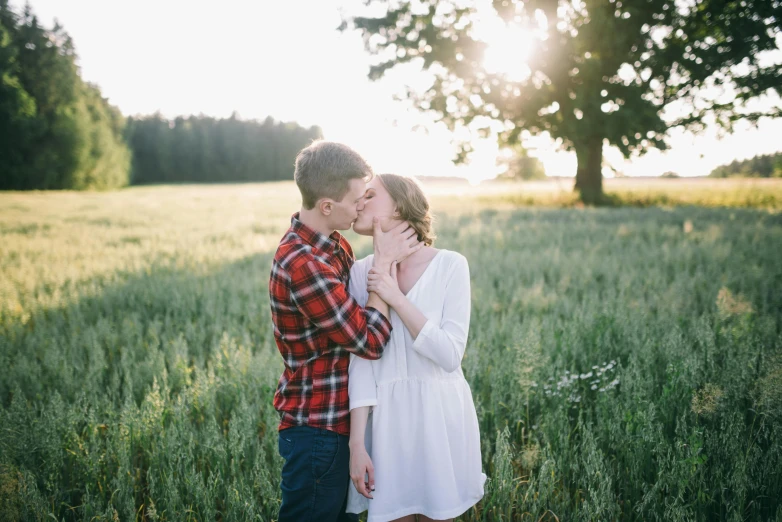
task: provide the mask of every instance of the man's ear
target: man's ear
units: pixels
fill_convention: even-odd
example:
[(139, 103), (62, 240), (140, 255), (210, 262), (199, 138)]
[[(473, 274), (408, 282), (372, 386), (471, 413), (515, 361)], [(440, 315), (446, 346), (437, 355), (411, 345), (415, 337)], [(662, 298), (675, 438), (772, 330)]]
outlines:
[(324, 216), (329, 216), (334, 208), (334, 204), (333, 200), (326, 198), (319, 200), (316, 204), (320, 211)]

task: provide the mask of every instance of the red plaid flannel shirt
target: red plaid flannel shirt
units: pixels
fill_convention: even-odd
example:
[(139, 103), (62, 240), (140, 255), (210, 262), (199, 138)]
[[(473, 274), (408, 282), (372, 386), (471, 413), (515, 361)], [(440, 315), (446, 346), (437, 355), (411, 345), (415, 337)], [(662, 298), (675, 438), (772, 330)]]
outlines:
[(282, 414), (279, 429), (302, 425), (327, 429), (349, 436), (348, 368), (351, 352), (368, 359), (379, 359), (390, 336), (391, 324), (379, 311), (371, 307), (362, 308), (348, 292), (350, 269), (355, 260), (350, 244), (336, 231), (329, 238), (299, 222), (298, 213), (293, 215), (291, 227), (281, 241), (272, 264), (269, 288), (275, 340), (286, 365), (274, 396), (274, 407)]

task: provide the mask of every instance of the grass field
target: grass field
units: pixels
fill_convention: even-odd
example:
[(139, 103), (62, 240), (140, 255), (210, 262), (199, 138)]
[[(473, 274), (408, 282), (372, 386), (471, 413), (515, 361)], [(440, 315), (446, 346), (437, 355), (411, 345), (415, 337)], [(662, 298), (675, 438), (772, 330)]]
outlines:
[[(782, 209), (782, 180), (777, 179), (739, 178), (726, 179), (694, 178), (669, 179), (659, 178), (616, 178), (604, 180), (608, 206), (620, 207), (681, 206), (724, 207), (738, 207), (774, 210)], [(487, 202), (504, 201), (515, 206), (539, 206), (576, 207), (581, 206), (573, 189), (573, 181), (568, 178), (517, 184), (494, 183), (478, 189), (479, 198)]]
[[(629, 185), (618, 179), (607, 184), (621, 208), (549, 208), (545, 205), (573, 205), (568, 186), (431, 187), (440, 247), (462, 252), (470, 261), (473, 290), (472, 324), (463, 368), (472, 388), (480, 421), (485, 469), (490, 478), (484, 500), (460, 519), (465, 521), (558, 520), (782, 520), (782, 213), (782, 183), (678, 181)], [(298, 202), (292, 183), (145, 187), (106, 193), (0, 193), (0, 520), (126, 520), (271, 521), (279, 505), (276, 415), (270, 402), (282, 365), (272, 338), (267, 286), (271, 256)], [(371, 249), (367, 239), (347, 234), (361, 256)], [(682, 206), (696, 202), (716, 208)]]

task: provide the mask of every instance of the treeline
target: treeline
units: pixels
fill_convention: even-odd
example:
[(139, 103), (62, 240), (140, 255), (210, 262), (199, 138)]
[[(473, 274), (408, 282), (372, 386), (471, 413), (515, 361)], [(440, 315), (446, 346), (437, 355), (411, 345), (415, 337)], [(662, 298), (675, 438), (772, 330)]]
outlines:
[(782, 153), (777, 153), (773, 154), (756, 156), (750, 159), (741, 161), (735, 160), (729, 164), (720, 166), (714, 169), (709, 176), (717, 178), (740, 177), (761, 177), (766, 178), (773, 177), (782, 178)]
[(297, 153), (314, 139), (322, 137), (321, 128), (313, 127), (306, 129), (293, 123), (284, 123), (268, 118), (263, 123), (239, 120), (235, 115), (227, 119), (218, 119), (202, 116), (167, 120), (157, 115), (137, 119), (129, 117), (126, 133), (133, 155), (132, 184), (171, 182), (212, 182), (259, 181), (292, 179), (293, 165)]
[(28, 4), (20, 14), (11, 9), (8, 0), (0, 0), (0, 190), (61, 189), (110, 189), (138, 183), (248, 181), (291, 179), (296, 152), (323, 134), (318, 127), (303, 128), (293, 123), (281, 123), (269, 118), (262, 122), (240, 120), (235, 115), (225, 120), (201, 116), (168, 120), (158, 115), (127, 119), (102, 96), (98, 87), (81, 80), (73, 41), (58, 23), (51, 30), (43, 27)]

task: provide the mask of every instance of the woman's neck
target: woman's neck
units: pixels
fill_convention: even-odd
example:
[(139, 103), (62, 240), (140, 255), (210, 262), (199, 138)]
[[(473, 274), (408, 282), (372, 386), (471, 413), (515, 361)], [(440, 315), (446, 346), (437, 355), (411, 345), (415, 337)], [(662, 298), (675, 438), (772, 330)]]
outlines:
[(402, 260), (399, 264), (399, 268), (403, 270), (407, 267), (416, 265), (431, 257), (433, 248), (430, 246), (424, 246), (406, 258)]

